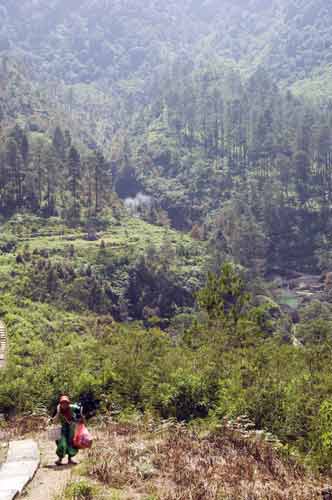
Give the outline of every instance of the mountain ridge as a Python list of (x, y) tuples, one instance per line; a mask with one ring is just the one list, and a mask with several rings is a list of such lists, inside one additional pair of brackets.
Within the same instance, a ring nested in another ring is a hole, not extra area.
[(232, 60), (246, 70), (263, 65), (275, 75), (277, 81), (292, 81), (310, 75), (314, 69), (331, 63), (330, 49), (332, 41), (331, 19), (332, 9), (326, 2), (305, 0), (296, 1), (286, 0), (239, 2), (198, 2), (187, 0), (180, 5), (173, 1), (162, 5), (155, 1), (146, 2), (135, 0), (128, 2), (97, 2), (90, 0), (75, 2), (54, 1), (45, 5), (43, 1), (14, 1), (2, 0), (0, 13), (3, 22), (0, 36), (2, 47), (23, 53), (29, 61), (36, 64), (43, 77), (53, 75), (72, 83), (98, 81), (114, 82), (132, 75), (146, 75), (149, 70), (167, 62), (168, 58), (181, 55), (199, 57), (207, 48), (210, 55)]

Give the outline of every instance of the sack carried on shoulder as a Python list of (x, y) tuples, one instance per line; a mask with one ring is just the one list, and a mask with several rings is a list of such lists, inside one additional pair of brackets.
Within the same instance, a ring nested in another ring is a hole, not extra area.
[(61, 436), (61, 426), (53, 426), (48, 429), (48, 439), (51, 441), (56, 441), (60, 440)]
[(86, 449), (91, 448), (93, 441), (93, 439), (90, 433), (84, 424), (85, 423), (79, 423), (76, 427), (74, 436), (73, 441), (73, 446), (78, 449)]

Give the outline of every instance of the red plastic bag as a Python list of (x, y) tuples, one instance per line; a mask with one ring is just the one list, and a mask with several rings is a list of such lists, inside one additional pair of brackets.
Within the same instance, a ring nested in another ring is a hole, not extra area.
[(76, 427), (74, 436), (73, 441), (73, 446), (78, 449), (86, 449), (91, 448), (93, 442), (93, 438), (84, 424), (85, 423), (79, 423)]

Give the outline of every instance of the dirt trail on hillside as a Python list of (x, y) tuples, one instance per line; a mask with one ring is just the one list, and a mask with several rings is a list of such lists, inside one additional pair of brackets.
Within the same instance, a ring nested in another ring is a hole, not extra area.
[(70, 478), (74, 466), (65, 465), (58, 467), (54, 463), (57, 458), (55, 452), (55, 444), (42, 438), (38, 440), (41, 456), (41, 465), (30, 485), (26, 489), (19, 498), (23, 500), (53, 500), (55, 496), (61, 494)]

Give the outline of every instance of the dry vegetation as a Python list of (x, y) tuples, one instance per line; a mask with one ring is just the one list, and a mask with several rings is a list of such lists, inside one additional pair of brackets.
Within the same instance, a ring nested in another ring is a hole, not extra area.
[[(323, 492), (331, 481), (326, 477), (312, 475), (299, 464), (284, 454), (274, 443), (270, 443), (262, 434), (251, 430), (241, 420), (231, 423), (226, 421), (215, 430), (194, 429), (170, 420), (161, 423), (147, 417), (143, 420), (139, 419), (133, 423), (119, 423), (104, 418), (92, 427), (95, 439), (94, 447), (89, 451), (87, 458), (79, 469), (77, 479), (70, 484), (61, 498), (70, 499), (102, 498), (122, 500), (297, 500), (331, 499), (329, 492), (326, 497)], [(7, 423), (1, 432), (6, 441), (28, 435), (41, 436), (46, 428), (46, 421), (44, 417), (19, 417)], [(88, 475), (89, 483), (84, 479)]]
[(253, 432), (240, 432), (238, 428), (228, 424), (219, 429), (201, 436), (184, 426), (169, 422), (158, 427), (151, 425), (147, 427), (109, 423), (97, 432), (95, 445), (89, 454), (87, 469), (89, 477), (107, 486), (124, 492), (124, 498), (150, 498), (161, 500), (233, 500), (237, 499), (256, 500), (307, 500), (322, 498), (323, 479), (310, 476), (301, 466), (284, 457), (267, 442)]
[(9, 441), (21, 438), (28, 435), (41, 435), (39, 433), (46, 432), (47, 427), (48, 417), (36, 415), (24, 415), (22, 416), (13, 418), (3, 422), (0, 428), (0, 437), (2, 441)]

